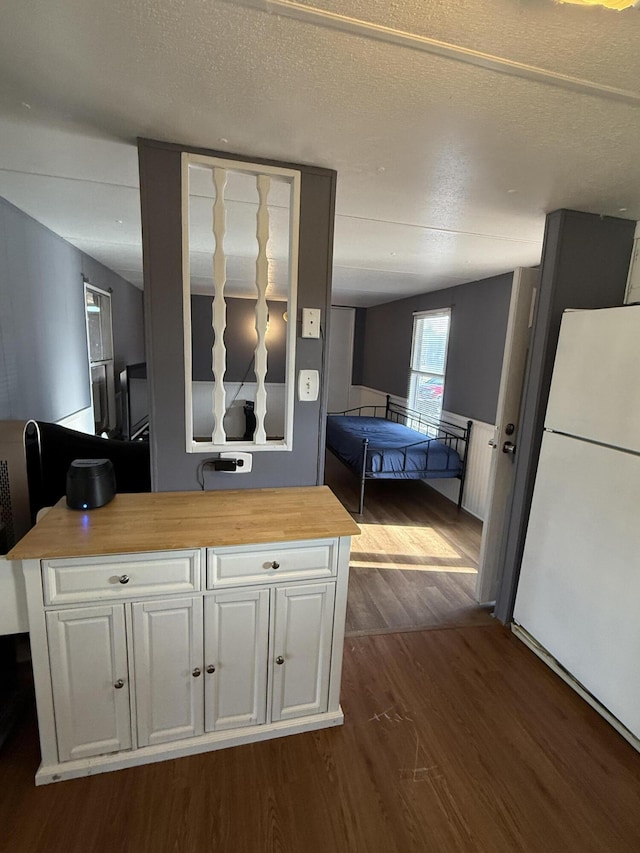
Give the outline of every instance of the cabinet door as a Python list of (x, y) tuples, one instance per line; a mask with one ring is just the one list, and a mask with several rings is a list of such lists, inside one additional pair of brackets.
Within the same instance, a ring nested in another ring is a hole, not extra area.
[(125, 632), (124, 605), (118, 604), (48, 612), (46, 616), (59, 760), (64, 761), (129, 749), (131, 745), (131, 731), (127, 658)]
[(272, 722), (321, 713), (327, 711), (335, 592), (335, 582), (323, 584), (289, 586), (275, 589), (275, 612), (274, 643), (271, 651), (272, 677)]
[(134, 603), (132, 607), (138, 746), (146, 746), (200, 735), (203, 731), (202, 625), (203, 611), (202, 598), (194, 598)]
[(236, 590), (231, 592), (217, 593), (205, 597), (205, 727), (207, 731), (232, 729), (264, 723), (266, 718), (269, 611), (269, 590)]

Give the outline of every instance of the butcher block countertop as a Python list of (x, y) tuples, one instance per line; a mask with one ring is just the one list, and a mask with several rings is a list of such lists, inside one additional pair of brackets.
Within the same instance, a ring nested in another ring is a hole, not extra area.
[(329, 488), (325, 486), (269, 489), (119, 494), (108, 504), (98, 509), (83, 511), (69, 509), (63, 497), (7, 555), (8, 560), (40, 559), (215, 547), (351, 536), (359, 534), (359, 528)]

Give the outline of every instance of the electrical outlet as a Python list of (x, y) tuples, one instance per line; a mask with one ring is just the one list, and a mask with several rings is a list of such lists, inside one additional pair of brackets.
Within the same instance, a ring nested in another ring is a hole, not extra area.
[(226, 459), (235, 460), (236, 464), (235, 470), (228, 473), (234, 473), (238, 474), (243, 473), (250, 473), (252, 469), (252, 456), (250, 453), (242, 452), (222, 452), (220, 455), (220, 459)]

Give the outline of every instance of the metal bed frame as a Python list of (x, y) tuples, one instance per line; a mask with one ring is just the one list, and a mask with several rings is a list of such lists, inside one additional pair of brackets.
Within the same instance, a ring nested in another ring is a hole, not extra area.
[[(457, 508), (461, 510), (466, 473), (468, 449), (473, 421), (468, 420), (464, 426), (443, 420), (434, 420), (423, 414), (391, 401), (390, 394), (386, 396), (386, 405), (366, 405), (339, 412), (330, 413), (328, 417), (339, 415), (350, 415), (376, 417), (402, 424), (425, 435), (428, 443), (426, 453), (426, 467), (424, 471), (411, 471), (416, 475), (410, 479), (429, 479), (428, 462), (430, 441), (437, 441), (457, 451), (462, 463), (460, 472), (451, 476), (460, 480)], [(409, 449), (418, 445), (426, 444), (424, 440), (409, 444), (397, 449), (403, 452), (403, 467), (401, 471), (390, 472), (388, 477), (382, 477), (366, 470), (369, 454), (369, 439), (362, 440), (362, 452), (359, 469), (350, 464), (327, 442), (328, 449), (348, 468), (360, 477), (360, 490), (358, 514), (363, 513), (366, 479), (402, 479), (396, 475), (406, 472), (406, 456)], [(383, 417), (378, 412), (384, 413)]]

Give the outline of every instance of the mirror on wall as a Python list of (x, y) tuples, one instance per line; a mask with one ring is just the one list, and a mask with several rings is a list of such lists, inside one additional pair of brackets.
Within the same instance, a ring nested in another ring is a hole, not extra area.
[(288, 450), (292, 449), (300, 182), (298, 171), (184, 153), (182, 157), (183, 229), (183, 270), (186, 443), (187, 452), (242, 450)]
[(116, 405), (111, 294), (93, 286), (85, 278), (84, 287), (87, 342), (91, 387), (91, 399), (96, 436), (116, 428)]

